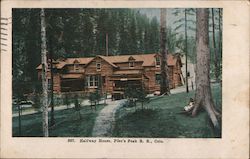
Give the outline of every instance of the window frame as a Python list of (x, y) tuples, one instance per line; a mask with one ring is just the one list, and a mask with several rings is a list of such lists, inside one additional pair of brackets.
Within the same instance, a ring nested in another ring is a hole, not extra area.
[(96, 64), (96, 69), (97, 71), (101, 71), (101, 61), (97, 61)]
[(130, 60), (129, 63), (129, 68), (134, 68), (135, 66), (135, 61), (134, 60)]
[(74, 63), (74, 72), (79, 72), (80, 71), (80, 67), (79, 63)]
[(156, 56), (155, 59), (155, 65), (156, 67), (160, 67), (161, 65), (161, 60), (160, 56)]
[[(161, 83), (161, 73), (155, 73), (155, 83), (158, 85), (162, 84)], [(156, 76), (160, 76), (160, 78), (158, 77)]]
[(86, 80), (87, 86), (86, 84), (87, 88), (98, 88), (99, 84), (99, 82), (98, 75), (88, 75), (87, 77), (86, 75)]

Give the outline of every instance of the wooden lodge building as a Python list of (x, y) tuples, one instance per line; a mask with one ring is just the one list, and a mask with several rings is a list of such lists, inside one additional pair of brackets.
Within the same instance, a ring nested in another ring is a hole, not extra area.
[[(143, 86), (147, 93), (153, 93), (160, 90), (160, 82), (161, 76), (160, 72), (161, 58), (160, 54), (155, 53), (153, 54), (129, 55), (113, 56), (104, 56), (98, 55), (92, 58), (72, 58), (60, 59), (53, 62), (54, 67), (53, 76), (54, 85), (53, 83), (53, 89), (55, 93), (68, 92), (83, 91), (87, 93), (94, 91), (98, 88), (103, 92), (107, 92), (115, 96), (123, 95), (126, 87), (130, 86), (137, 87), (141, 87)], [(175, 55), (169, 54), (167, 57), (168, 68), (169, 72), (170, 88), (174, 88), (177, 86), (182, 85), (182, 74), (181, 69), (182, 65), (180, 55)], [(41, 79), (41, 65), (37, 66), (38, 74), (39, 79)], [(48, 81), (50, 84), (50, 73), (48, 68)]]

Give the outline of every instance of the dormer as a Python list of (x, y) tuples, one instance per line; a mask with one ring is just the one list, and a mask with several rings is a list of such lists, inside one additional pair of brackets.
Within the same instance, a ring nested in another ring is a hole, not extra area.
[(131, 55), (128, 59), (129, 64), (129, 68), (134, 68), (135, 64), (135, 60)]
[(74, 71), (77, 72), (79, 72), (80, 68), (79, 66), (79, 62), (76, 58), (73, 63), (74, 67)]
[(160, 67), (161, 65), (161, 58), (159, 54), (156, 54), (155, 57), (155, 65), (156, 67)]

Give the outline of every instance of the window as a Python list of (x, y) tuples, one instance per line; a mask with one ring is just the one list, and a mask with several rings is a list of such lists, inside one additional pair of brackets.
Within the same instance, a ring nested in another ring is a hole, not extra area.
[(52, 86), (51, 88), (51, 79), (48, 79), (48, 90), (51, 90)]
[(97, 75), (90, 75), (86, 77), (86, 83), (87, 87), (95, 87), (93, 88), (98, 87), (99, 83), (99, 79)]
[(161, 82), (161, 74), (157, 73), (156, 75), (155, 73), (155, 77), (156, 81), (155, 80), (156, 84), (159, 84), (160, 86)]
[(101, 62), (96, 62), (96, 67), (97, 71), (100, 71), (101, 69)]
[(96, 88), (99, 84), (99, 80), (98, 76), (94, 76), (94, 80), (93, 83), (94, 81), (94, 85)]
[(79, 64), (74, 64), (74, 71), (77, 72), (79, 71)]
[(156, 56), (155, 59), (156, 67), (159, 67), (161, 64), (161, 60), (159, 56)]
[(129, 61), (129, 67), (132, 68), (134, 67), (134, 61)]
[(94, 86), (94, 76), (90, 76), (89, 86)]
[(129, 68), (134, 68), (135, 58), (131, 56), (128, 58), (129, 66)]

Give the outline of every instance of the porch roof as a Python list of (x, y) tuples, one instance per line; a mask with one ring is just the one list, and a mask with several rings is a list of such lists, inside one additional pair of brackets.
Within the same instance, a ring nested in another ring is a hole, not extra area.
[(116, 75), (129, 74), (139, 74), (143, 73), (139, 70), (120, 70), (116, 71), (112, 74)]
[(83, 74), (64, 74), (60, 76), (63, 78), (66, 79), (82, 79), (84, 77)]

